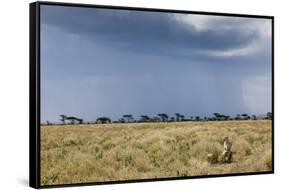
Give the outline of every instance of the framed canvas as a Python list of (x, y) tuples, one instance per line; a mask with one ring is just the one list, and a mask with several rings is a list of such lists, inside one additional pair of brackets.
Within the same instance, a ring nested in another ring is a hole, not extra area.
[(137, 182), (245, 175), (274, 173), (274, 17), (270, 16), (158, 9), (47, 2), (30, 3), (30, 186), (35, 188)]

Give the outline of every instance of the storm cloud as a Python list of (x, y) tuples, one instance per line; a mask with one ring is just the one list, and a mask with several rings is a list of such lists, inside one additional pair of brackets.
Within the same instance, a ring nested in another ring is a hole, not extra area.
[(187, 116), (195, 115), (208, 116), (215, 112), (221, 112), (231, 115), (238, 113), (261, 114), (271, 110), (271, 19), (232, 17), (136, 11), (55, 6), (41, 5), (41, 84), (42, 88), (41, 109), (42, 121), (57, 121), (59, 114), (76, 115), (90, 121), (95, 120), (96, 117), (104, 115), (117, 119), (124, 114), (130, 113), (137, 117), (142, 114), (156, 115), (161, 112), (165, 112), (171, 115), (178, 111)]

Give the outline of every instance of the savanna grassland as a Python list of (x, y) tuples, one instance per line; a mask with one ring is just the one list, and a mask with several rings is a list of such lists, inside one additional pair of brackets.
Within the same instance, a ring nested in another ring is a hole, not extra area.
[[(271, 142), (272, 141), (271, 120), (250, 120), (248, 121), (219, 121), (195, 122), (149, 123), (107, 124), (81, 125), (45, 126), (41, 127), (41, 185), (79, 183), (139, 179), (217, 174), (247, 172), (272, 171)], [(223, 137), (228, 136), (232, 143), (233, 159), (232, 163), (224, 163), (210, 164), (207, 160), (208, 153), (219, 156), (223, 150)]]

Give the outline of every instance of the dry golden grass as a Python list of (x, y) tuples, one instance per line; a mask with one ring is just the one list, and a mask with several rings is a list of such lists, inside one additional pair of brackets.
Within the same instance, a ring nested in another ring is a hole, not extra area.
[[(250, 172), (272, 171), (271, 142), (272, 135), (271, 126), (271, 121), (214, 121), (212, 122), (189, 122), (155, 123), (113, 124), (96, 125), (52, 126), (47, 126), (41, 127), (41, 184), (44, 185), (78, 183), (139, 179), (186, 176)], [(211, 164), (207, 162), (207, 154), (210, 153), (217, 155), (221, 154), (223, 147), (222, 145), (224, 136), (228, 136), (233, 144), (234, 158), (233, 163), (227, 164)]]

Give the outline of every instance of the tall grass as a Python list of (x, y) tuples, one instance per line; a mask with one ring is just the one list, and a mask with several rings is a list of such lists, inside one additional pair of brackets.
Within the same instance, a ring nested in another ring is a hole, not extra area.
[[(248, 172), (269, 171), (272, 169), (271, 146), (271, 121), (215, 121), (211, 122), (189, 122), (155, 123), (113, 124), (98, 125), (50, 126), (41, 127), (41, 185), (77, 183), (103, 181), (156, 178), (186, 176)], [(228, 136), (233, 145), (234, 157), (233, 163), (227, 164), (210, 164), (206, 158), (209, 153), (219, 156), (223, 150), (223, 137)]]

